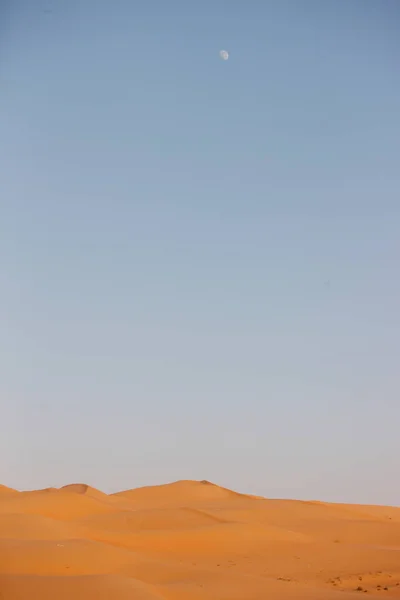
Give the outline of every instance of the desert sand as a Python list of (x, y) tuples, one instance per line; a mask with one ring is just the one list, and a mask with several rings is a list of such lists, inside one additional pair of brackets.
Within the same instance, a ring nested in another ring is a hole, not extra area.
[(109, 495), (83, 484), (26, 492), (20, 492), (0, 485), (0, 600), (95, 600), (156, 600), (191, 600), (332, 599), (345, 600), (365, 593), (371, 598), (400, 598), (400, 508), (267, 499), (237, 493), (205, 481), (180, 481), (175, 483), (131, 490)]

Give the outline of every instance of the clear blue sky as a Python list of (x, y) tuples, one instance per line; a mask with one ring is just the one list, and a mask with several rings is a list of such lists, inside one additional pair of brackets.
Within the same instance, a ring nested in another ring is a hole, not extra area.
[[(400, 452), (400, 284), (398, 275), (400, 254), (400, 8), (398, 0), (210, 1), (15, 0), (2, 8), (0, 35), (0, 347), (1, 355), (0, 482), (21, 489), (85, 482), (108, 491), (185, 478), (208, 479), (236, 489), (270, 496), (400, 504), (399, 460)], [(221, 48), (231, 53), (228, 62), (218, 58)]]

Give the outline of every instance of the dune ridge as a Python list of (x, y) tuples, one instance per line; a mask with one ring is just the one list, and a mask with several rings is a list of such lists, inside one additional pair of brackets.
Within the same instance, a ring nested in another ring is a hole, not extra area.
[(8, 487), (0, 484), (0, 495), (3, 494), (17, 493), (17, 490)]
[(365, 592), (369, 598), (400, 598), (400, 508), (327, 503), (315, 501), (273, 500), (236, 492), (207, 481), (183, 480), (167, 484), (130, 489), (110, 495), (83, 483), (23, 492), (0, 486), (0, 599), (5, 600), (65, 598), (125, 600), (129, 598), (179, 600), (234, 599), (259, 600), (269, 597), (280, 599), (348, 599)]

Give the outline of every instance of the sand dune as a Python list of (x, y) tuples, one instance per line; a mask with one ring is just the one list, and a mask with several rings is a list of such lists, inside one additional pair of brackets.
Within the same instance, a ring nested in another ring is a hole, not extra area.
[(172, 506), (181, 505), (189, 506), (193, 505), (196, 506), (207, 504), (224, 502), (228, 500), (232, 501), (251, 500), (251, 496), (241, 494), (216, 485), (207, 481), (179, 481), (174, 483), (155, 486), (138, 488), (114, 494), (114, 496), (120, 497), (132, 503), (137, 508), (151, 508)]
[(0, 596), (1, 600), (77, 599), (201, 600), (212, 599), (260, 600), (267, 597), (278, 599), (348, 599), (365, 592), (371, 598), (400, 598), (400, 508), (337, 504), (266, 499), (237, 493), (208, 482), (181, 481), (170, 484), (134, 489), (110, 496), (85, 484), (76, 484), (22, 493), (0, 485)]

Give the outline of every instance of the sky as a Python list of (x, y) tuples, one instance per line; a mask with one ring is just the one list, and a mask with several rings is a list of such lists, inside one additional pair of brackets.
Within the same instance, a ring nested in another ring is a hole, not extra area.
[[(400, 257), (400, 8), (398, 0), (177, 1), (81, 0), (2, 1), (0, 20), (0, 482), (20, 490), (84, 482), (108, 492), (183, 479), (206, 479), (239, 491), (276, 497), (400, 505), (399, 457), (400, 387), (400, 283), (397, 271)], [(227, 62), (218, 56), (222, 48), (230, 53)]]

